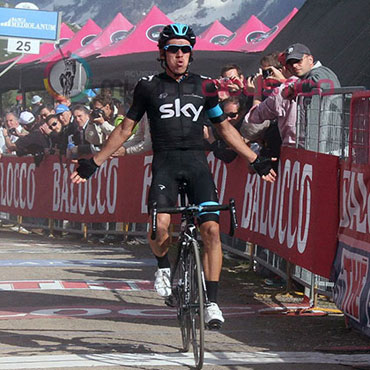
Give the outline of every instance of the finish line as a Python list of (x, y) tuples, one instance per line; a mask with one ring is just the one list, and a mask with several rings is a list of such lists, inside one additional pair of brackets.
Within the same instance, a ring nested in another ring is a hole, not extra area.
[[(194, 363), (193, 353), (178, 353), (158, 354), (136, 353), (110, 354), (106, 354), (64, 355), (44, 356), (40, 355), (32, 356), (20, 356), (0, 358), (0, 369), (10, 370), (15, 369), (40, 369), (63, 368), (91, 367), (128, 366), (138, 367), (139, 366), (157, 367), (164, 366), (192, 366)], [(314, 352), (219, 352), (207, 353), (206, 351), (204, 365), (219, 365), (217, 366), (238, 365), (275, 364), (319, 364), (356, 365), (361, 366), (370, 365), (370, 354), (363, 354), (343, 355)]]

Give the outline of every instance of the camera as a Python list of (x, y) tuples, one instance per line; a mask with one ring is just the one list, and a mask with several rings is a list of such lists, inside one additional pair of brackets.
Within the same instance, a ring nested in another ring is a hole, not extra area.
[(264, 79), (266, 79), (273, 74), (273, 72), (271, 68), (269, 68), (265, 70), (262, 70), (262, 74)]
[(104, 117), (104, 112), (103, 110), (99, 108), (94, 108), (96, 109), (93, 109), (91, 113), (91, 117), (94, 119), (102, 117)]
[(17, 135), (17, 132), (15, 128), (10, 128), (9, 130), (8, 128), (8, 133), (12, 135)]

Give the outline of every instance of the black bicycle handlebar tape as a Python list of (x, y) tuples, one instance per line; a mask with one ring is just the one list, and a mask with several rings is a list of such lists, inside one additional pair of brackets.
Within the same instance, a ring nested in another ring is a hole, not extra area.
[(267, 175), (269, 174), (271, 169), (272, 169), (272, 162), (271, 158), (260, 156), (258, 156), (255, 160), (254, 162), (250, 163), (250, 165), (258, 175), (262, 177), (262, 176)]
[(79, 165), (76, 170), (79, 176), (84, 179), (87, 179), (91, 177), (99, 167), (94, 161), (93, 158), (87, 159), (82, 158), (82, 159), (77, 160)]
[(157, 204), (155, 201), (152, 206), (151, 214), (152, 216), (152, 225), (151, 240), (155, 240), (156, 239), (157, 223)]
[(229, 235), (233, 237), (234, 233), (235, 230), (238, 226), (236, 214), (235, 200), (232, 197), (229, 202), (230, 218), (230, 228)]

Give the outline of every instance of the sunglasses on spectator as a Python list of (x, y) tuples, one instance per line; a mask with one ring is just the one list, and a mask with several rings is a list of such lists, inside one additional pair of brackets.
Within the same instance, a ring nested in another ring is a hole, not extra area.
[(53, 127), (57, 126), (58, 122), (56, 121), (53, 122), (49, 125), (48, 126), (51, 131), (53, 128)]
[(225, 113), (227, 117), (232, 118), (236, 118), (238, 116), (239, 112), (228, 112), (230, 113)]
[(192, 50), (192, 46), (190, 45), (183, 45), (169, 44), (164, 47), (164, 51), (165, 50), (171, 53), (175, 54), (180, 50), (185, 54), (190, 53)]

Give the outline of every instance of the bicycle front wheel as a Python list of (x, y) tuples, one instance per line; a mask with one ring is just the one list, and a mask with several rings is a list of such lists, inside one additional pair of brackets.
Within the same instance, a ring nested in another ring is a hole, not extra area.
[(181, 332), (182, 343), (183, 347), (183, 351), (186, 352), (189, 350), (190, 342), (191, 325), (190, 318), (189, 305), (187, 301), (188, 281), (188, 276), (187, 272), (189, 267), (187, 264), (188, 262), (183, 256), (179, 256), (174, 270), (174, 275), (173, 293), (171, 294), (175, 295), (175, 299), (177, 308), (177, 316)]
[(190, 306), (190, 317), (192, 340), (192, 344), (196, 368), (201, 369), (203, 365), (204, 357), (204, 331), (205, 327), (204, 322), (204, 301), (203, 278), (203, 271), (200, 256), (198, 243), (195, 239), (192, 243), (192, 248), (189, 254), (189, 284)]

